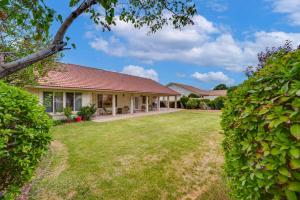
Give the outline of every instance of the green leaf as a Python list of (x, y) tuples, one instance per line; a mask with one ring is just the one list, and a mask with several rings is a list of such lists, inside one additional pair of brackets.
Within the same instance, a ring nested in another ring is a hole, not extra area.
[(300, 182), (290, 182), (288, 185), (288, 190), (298, 192), (300, 192)]
[(295, 148), (293, 148), (289, 150), (289, 152), (293, 158), (299, 158), (300, 156), (300, 150)]
[(290, 129), (291, 134), (298, 139), (300, 139), (300, 124), (295, 124), (291, 126)]
[(288, 181), (288, 177), (284, 176), (279, 174), (278, 179), (279, 183), (282, 184), (286, 183)]
[(57, 15), (57, 19), (62, 23), (63, 23), (63, 20), (61, 15), (59, 15), (61, 14)]
[(73, 49), (76, 49), (76, 45), (74, 43), (70, 44), (72, 45)]
[(70, 39), (70, 37), (66, 36), (66, 40), (69, 41)]
[(278, 155), (280, 151), (278, 150), (280, 149), (274, 148), (271, 150), (271, 154), (274, 155)]
[(287, 168), (283, 167), (280, 167), (279, 169), (279, 173), (283, 175), (288, 177), (289, 176), (289, 172)]
[(294, 159), (290, 161), (290, 167), (293, 169), (299, 169), (300, 167), (300, 160), (299, 160)]
[(288, 200), (297, 200), (297, 197), (295, 192), (287, 190), (285, 190), (285, 193)]

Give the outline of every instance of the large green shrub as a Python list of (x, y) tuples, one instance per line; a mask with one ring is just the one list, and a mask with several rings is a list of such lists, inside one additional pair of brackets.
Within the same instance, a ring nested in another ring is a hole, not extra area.
[(180, 99), (180, 103), (182, 104), (185, 109), (186, 107), (186, 105), (189, 99), (187, 96), (182, 96)]
[(236, 199), (288, 199), (293, 200), (300, 199), (300, 50), (283, 55), (275, 55), (268, 59), (264, 67), (237, 88), (228, 94), (222, 116), (222, 125), (225, 134), (225, 138), (223, 144), (225, 152), (225, 169), (232, 191), (232, 196)]
[(196, 99), (190, 98), (186, 104), (186, 108), (189, 109), (195, 109), (199, 107), (199, 103), (200, 103), (199, 99)]
[(46, 150), (51, 138), (49, 131), (51, 121), (45, 111), (44, 107), (38, 104), (38, 99), (29, 93), (13, 86), (9, 86), (0, 81), (0, 190), (4, 195), (4, 199), (13, 199), (18, 192), (23, 183), (31, 178), (33, 172), (41, 156)]
[(220, 96), (218, 97), (213, 100), (212, 99), (213, 106), (214, 104), (214, 109), (218, 110), (222, 110), (220, 109), (224, 108), (224, 103), (226, 99), (226, 97)]
[(91, 120), (91, 118), (96, 112), (96, 107), (93, 103), (93, 105), (87, 106), (82, 107), (78, 113), (78, 115), (82, 117), (83, 120)]

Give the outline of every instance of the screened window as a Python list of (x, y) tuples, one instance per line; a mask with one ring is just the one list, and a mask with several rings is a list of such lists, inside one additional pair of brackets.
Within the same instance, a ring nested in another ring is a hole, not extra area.
[(66, 92), (66, 107), (70, 107), (73, 111), (79, 111), (82, 106), (82, 93), (72, 93), (68, 92), (67, 94)]
[(81, 109), (82, 105), (82, 94), (80, 93), (75, 93), (75, 111), (79, 111)]
[(55, 92), (54, 95), (54, 112), (63, 112), (63, 92)]
[(70, 107), (73, 111), (74, 109), (74, 93), (66, 93), (66, 107)]
[[(108, 108), (112, 107), (112, 95), (100, 94), (98, 94), (98, 108)], [(117, 103), (117, 98), (116, 100), (116, 105)]]
[(53, 93), (51, 92), (43, 92), (43, 105), (45, 106), (46, 110), (46, 112), (53, 112)]

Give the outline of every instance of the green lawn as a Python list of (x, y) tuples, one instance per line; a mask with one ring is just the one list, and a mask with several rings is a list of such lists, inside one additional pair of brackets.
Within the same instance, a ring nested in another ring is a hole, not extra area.
[(174, 113), (157, 115), (118, 121), (102, 123), (89, 122), (69, 124), (58, 126), (52, 129), (55, 138), (48, 154), (43, 160), (32, 185), (30, 199), (128, 199), (132, 200), (137, 199), (198, 199), (209, 200), (228, 199), (227, 192), (222, 175), (222, 167), (223, 159), (221, 147), (222, 135), (220, 131), (220, 113), (216, 112), (183, 111)]

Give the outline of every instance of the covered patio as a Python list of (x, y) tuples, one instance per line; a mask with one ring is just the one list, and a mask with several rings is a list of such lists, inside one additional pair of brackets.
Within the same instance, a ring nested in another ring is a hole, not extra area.
[(118, 114), (115, 116), (110, 115), (102, 116), (98, 116), (94, 117), (93, 121), (96, 122), (105, 122), (118, 120), (134, 118), (139, 117), (153, 115), (161, 114), (166, 113), (170, 113), (179, 111), (182, 109), (168, 108), (161, 108), (160, 110), (145, 112), (136, 113), (132, 114)]
[[(167, 94), (157, 94), (137, 93), (119, 92), (121, 93), (109, 92), (92, 92), (92, 104), (96, 105), (97, 109), (96, 116), (100, 117), (113, 116), (128, 114), (133, 114), (153, 112), (158, 112), (162, 110), (160, 106), (161, 102), (161, 97), (163, 97)], [(170, 109), (170, 101), (166, 101), (166, 109)], [(173, 109), (177, 109), (177, 103), (174, 104)], [(177, 96), (174, 96), (176, 102), (177, 102)]]

